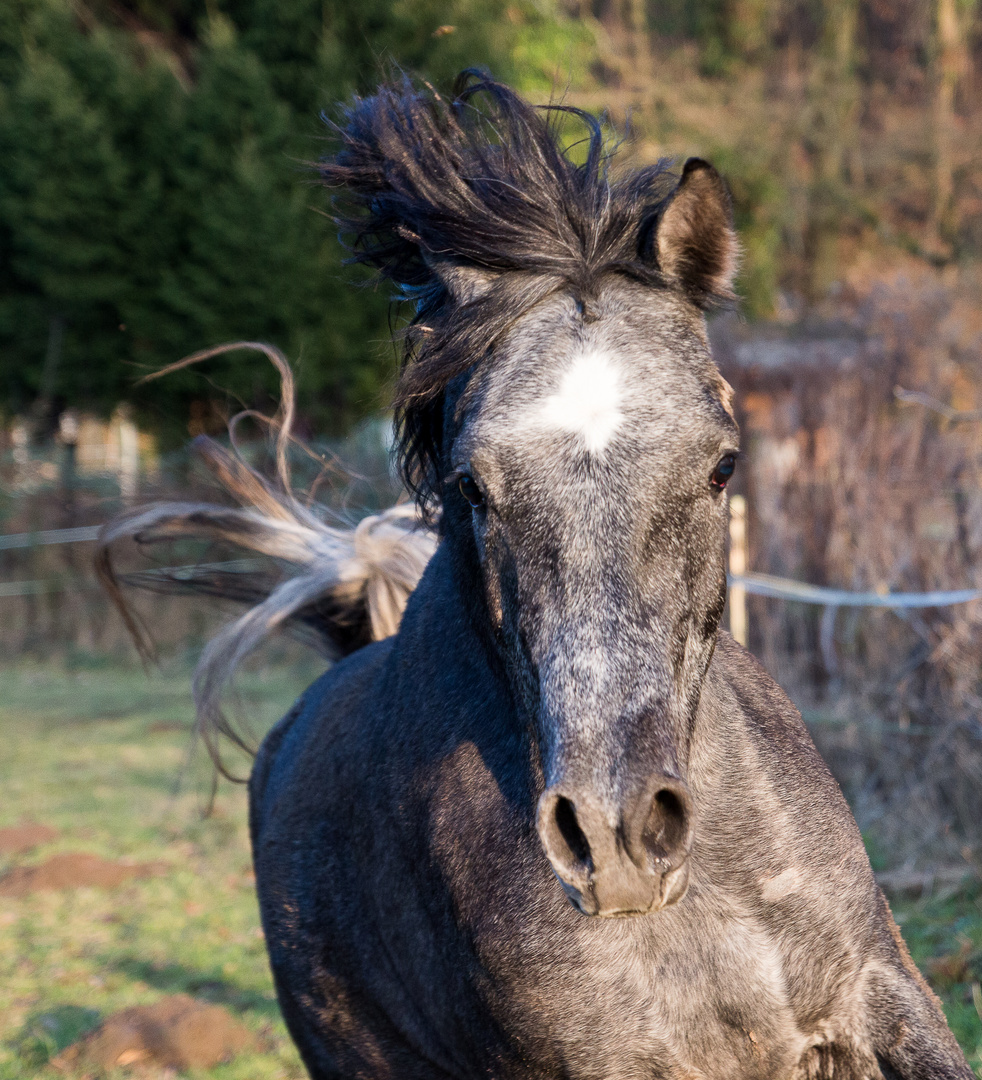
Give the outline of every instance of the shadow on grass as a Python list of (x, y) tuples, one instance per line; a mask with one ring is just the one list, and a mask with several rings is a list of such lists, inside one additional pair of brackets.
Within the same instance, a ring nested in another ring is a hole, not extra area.
[(225, 1006), (239, 1012), (251, 1011), (267, 1018), (276, 1019), (280, 1015), (278, 1003), (273, 996), (245, 988), (223, 977), (219, 972), (194, 970), (179, 964), (156, 964), (134, 957), (117, 958), (101, 961), (102, 969), (112, 969), (135, 981), (142, 982), (168, 994), (185, 993), (204, 1001)]
[(36, 1010), (25, 1022), (20, 1032), (11, 1038), (8, 1044), (23, 1065), (33, 1069), (41, 1069), (56, 1055), (97, 1026), (102, 1021), (102, 1015), (97, 1009), (65, 1004)]

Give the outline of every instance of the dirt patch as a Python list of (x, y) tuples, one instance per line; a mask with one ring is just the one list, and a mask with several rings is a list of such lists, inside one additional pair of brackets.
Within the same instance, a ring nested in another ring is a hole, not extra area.
[(181, 994), (166, 998), (152, 1005), (127, 1008), (109, 1017), (101, 1026), (54, 1058), (50, 1063), (60, 1070), (97, 1069), (153, 1065), (181, 1070), (192, 1068), (207, 1068), (233, 1057), (255, 1042), (252, 1033), (222, 1007), (197, 1001), (187, 995)]
[(113, 888), (131, 879), (154, 876), (167, 872), (169, 865), (159, 862), (140, 864), (117, 862), (86, 853), (61, 853), (35, 867), (16, 867), (0, 878), (0, 896), (22, 897), (38, 891), (68, 889), (89, 886), (104, 888)]
[(0, 828), (0, 855), (8, 855), (24, 853), (36, 847), (53, 840), (58, 836), (57, 829), (36, 822), (22, 821), (19, 825)]
[(191, 734), (192, 729), (191, 725), (185, 722), (169, 720), (151, 722), (146, 731), (150, 734), (179, 732)]

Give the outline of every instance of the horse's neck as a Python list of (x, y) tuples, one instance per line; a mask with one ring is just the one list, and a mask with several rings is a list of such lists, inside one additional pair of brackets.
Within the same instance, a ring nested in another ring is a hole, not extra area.
[(400, 650), (408, 649), (418, 653), (438, 651), (447, 658), (465, 656), (476, 661), (478, 653), (489, 664), (494, 664), (494, 637), (480, 578), (480, 568), (465, 568), (461, 556), (452, 550), (451, 541), (444, 539), (437, 548), (409, 599), (402, 619), (397, 643)]
[[(727, 866), (738, 856), (776, 872), (795, 861), (798, 852), (807, 851), (811, 859), (851, 857), (865, 867), (865, 856), (859, 834), (843, 796), (814, 745), (797, 709), (756, 660), (723, 634), (704, 683), (690, 751), (688, 780), (698, 809), (699, 829), (711, 841), (709, 846)], [(814, 807), (823, 808), (816, 818)]]
[[(722, 783), (740, 788), (761, 782), (768, 770), (765, 741), (776, 734), (781, 740), (796, 744), (803, 740), (811, 745), (796, 710), (786, 696), (754, 659), (722, 631), (702, 686), (690, 750), (689, 769), (694, 784)], [(793, 753), (788, 767), (795, 768)]]
[(422, 703), (431, 692), (437, 704), (447, 689), (456, 697), (467, 684), (486, 686), (493, 681), (500, 690), (507, 690), (507, 681), (495, 641), (484, 598), (476, 584), (468, 587), (445, 540), (434, 554), (407, 605), (398, 634), (393, 643), (393, 655), (399, 670), (415, 672), (410, 676), (416, 684), (416, 699)]

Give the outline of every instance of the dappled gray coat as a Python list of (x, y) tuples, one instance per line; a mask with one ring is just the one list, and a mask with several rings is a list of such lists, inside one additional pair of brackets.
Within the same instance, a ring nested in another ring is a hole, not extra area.
[[(726, 187), (708, 164), (690, 159), (679, 178), (658, 165), (612, 181), (596, 126), (577, 166), (557, 146), (556, 122), (496, 84), (470, 78), (450, 103), (405, 82), (350, 108), (339, 154), (324, 166), (357, 252), (417, 303), (396, 400), (404, 475), (440, 537), (394, 635), (356, 647), (395, 628), (395, 616), (358, 638), (374, 609), (385, 558), (434, 547), (431, 534), (405, 518), (372, 558), (340, 557), (335, 537), (265, 609), (264, 626), (298, 618), (346, 657), (312, 685), (263, 743), (251, 780), (251, 823), (263, 924), (283, 1014), (313, 1078), (691, 1080), (939, 1080), (972, 1076), (930, 991), (914, 967), (872, 874), (855, 822), (791, 703), (749, 654), (718, 628), (724, 601), (725, 488), (739, 451), (729, 392), (710, 358), (702, 312), (729, 292), (737, 255)], [(276, 537), (300, 526), (245, 510), (241, 529), (223, 512), (226, 535), (276, 555)], [(234, 626), (210, 671), (237, 659)]]

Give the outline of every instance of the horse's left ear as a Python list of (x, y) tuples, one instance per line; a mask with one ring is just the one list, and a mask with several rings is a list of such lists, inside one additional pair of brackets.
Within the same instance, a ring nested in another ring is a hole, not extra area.
[(727, 184), (713, 166), (698, 157), (686, 160), (678, 186), (659, 215), (654, 238), (654, 253), (660, 270), (671, 281), (678, 284), (692, 302), (701, 308), (707, 308), (717, 301), (734, 299), (733, 284), (739, 262), (739, 246), (733, 223), (732, 201)]

